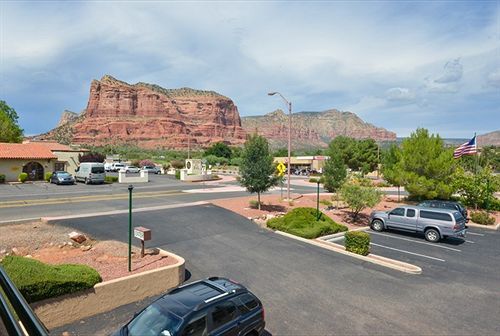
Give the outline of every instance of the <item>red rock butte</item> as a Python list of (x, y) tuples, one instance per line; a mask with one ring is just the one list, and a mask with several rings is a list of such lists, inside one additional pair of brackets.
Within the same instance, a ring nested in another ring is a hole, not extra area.
[(145, 83), (129, 84), (107, 75), (98, 80), (92, 80), (88, 106), (74, 122), (63, 125), (39, 137), (78, 144), (84, 144), (97, 146), (111, 144), (121, 145), (127, 144), (145, 148), (187, 148), (189, 140), (191, 148), (206, 147), (213, 143), (222, 141), (230, 145), (239, 145), (245, 142), (246, 133), (241, 126), (241, 120), (236, 106), (231, 99), (212, 91), (193, 90), (189, 88), (173, 89), (165, 89), (159, 86)]

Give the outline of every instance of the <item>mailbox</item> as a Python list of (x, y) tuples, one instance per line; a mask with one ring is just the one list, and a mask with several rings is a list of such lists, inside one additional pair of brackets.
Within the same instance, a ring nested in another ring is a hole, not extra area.
[(145, 253), (145, 247), (144, 242), (150, 240), (151, 240), (151, 230), (144, 227), (135, 227), (134, 230), (134, 237), (139, 239), (140, 241), (141, 239), (141, 258), (144, 257)]
[(142, 241), (146, 241), (151, 240), (151, 230), (144, 227), (135, 227), (134, 230), (134, 237), (139, 239)]

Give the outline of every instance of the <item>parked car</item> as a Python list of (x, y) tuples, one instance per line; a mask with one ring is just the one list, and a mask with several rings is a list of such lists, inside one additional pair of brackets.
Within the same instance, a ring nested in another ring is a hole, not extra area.
[(438, 200), (429, 200), (421, 202), (417, 205), (423, 207), (440, 208), (445, 209), (458, 210), (466, 220), (467, 222), (468, 214), (467, 209), (459, 202), (452, 201)]
[(53, 171), (50, 181), (50, 183), (54, 183), (58, 185), (63, 184), (75, 184), (75, 179), (72, 175), (65, 171), (55, 171), (54, 173)]
[(113, 169), (113, 164), (115, 163), (104, 163), (104, 166), (105, 172), (111, 172)]
[(372, 212), (370, 219), (371, 228), (376, 231), (381, 231), (388, 228), (413, 232), (423, 233), (428, 241), (437, 243), (440, 239), (448, 237), (465, 237), (466, 233), (466, 220), (459, 211), (455, 210), (433, 208), (414, 206), (402, 206), (387, 212), (379, 211)]
[(154, 166), (144, 166), (140, 169), (149, 173), (154, 174), (160, 174), (161, 172), (161, 171), (158, 167)]
[(140, 169), (137, 167), (131, 165), (127, 165), (120, 169), (121, 172), (130, 173), (139, 173)]
[(111, 166), (111, 171), (116, 172), (117, 172), (124, 168), (125, 166), (125, 164), (121, 163), (113, 163), (112, 168)]
[(105, 176), (104, 163), (88, 162), (82, 162), (76, 170), (75, 181), (82, 181), (86, 184), (97, 183), (104, 183)]
[(264, 309), (260, 300), (244, 286), (226, 278), (213, 277), (198, 281), (175, 288), (155, 301), (136, 315), (113, 335), (118, 336), (156, 335), (175, 336), (230, 335), (261, 335), (265, 327)]

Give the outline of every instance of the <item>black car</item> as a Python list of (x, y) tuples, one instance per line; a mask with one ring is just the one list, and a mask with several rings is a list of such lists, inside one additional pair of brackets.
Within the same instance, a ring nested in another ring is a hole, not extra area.
[(65, 171), (54, 171), (51, 176), (50, 183), (61, 184), (75, 184), (75, 180), (73, 176), (67, 172)]
[(243, 286), (229, 279), (216, 277), (212, 277), (207, 279), (198, 281), (175, 288), (155, 301), (133, 317), (130, 321), (114, 334), (114, 336), (194, 336), (217, 335), (248, 335), (257, 336), (261, 334), (265, 328), (264, 309), (259, 299)]
[(428, 200), (422, 202), (418, 204), (418, 206), (427, 207), (438, 208), (454, 210), (458, 210), (467, 221), (467, 217), (468, 213), (467, 210), (461, 203), (453, 201), (437, 200)]

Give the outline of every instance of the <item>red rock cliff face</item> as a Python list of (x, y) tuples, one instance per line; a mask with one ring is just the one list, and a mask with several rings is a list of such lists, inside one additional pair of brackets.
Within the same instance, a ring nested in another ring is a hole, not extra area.
[(188, 146), (188, 137), (192, 148), (197, 147), (205, 147), (215, 142), (222, 141), (232, 145), (244, 144), (245, 135), (237, 108), (231, 99), (210, 91), (199, 91), (186, 88), (182, 89), (168, 90), (155, 85), (140, 83), (133, 85), (117, 80), (109, 76), (104, 76), (100, 81), (94, 80), (91, 85), (89, 101), (86, 109), (75, 124), (71, 128), (72, 143), (97, 145), (114, 144), (131, 144), (146, 148), (184, 148)]

